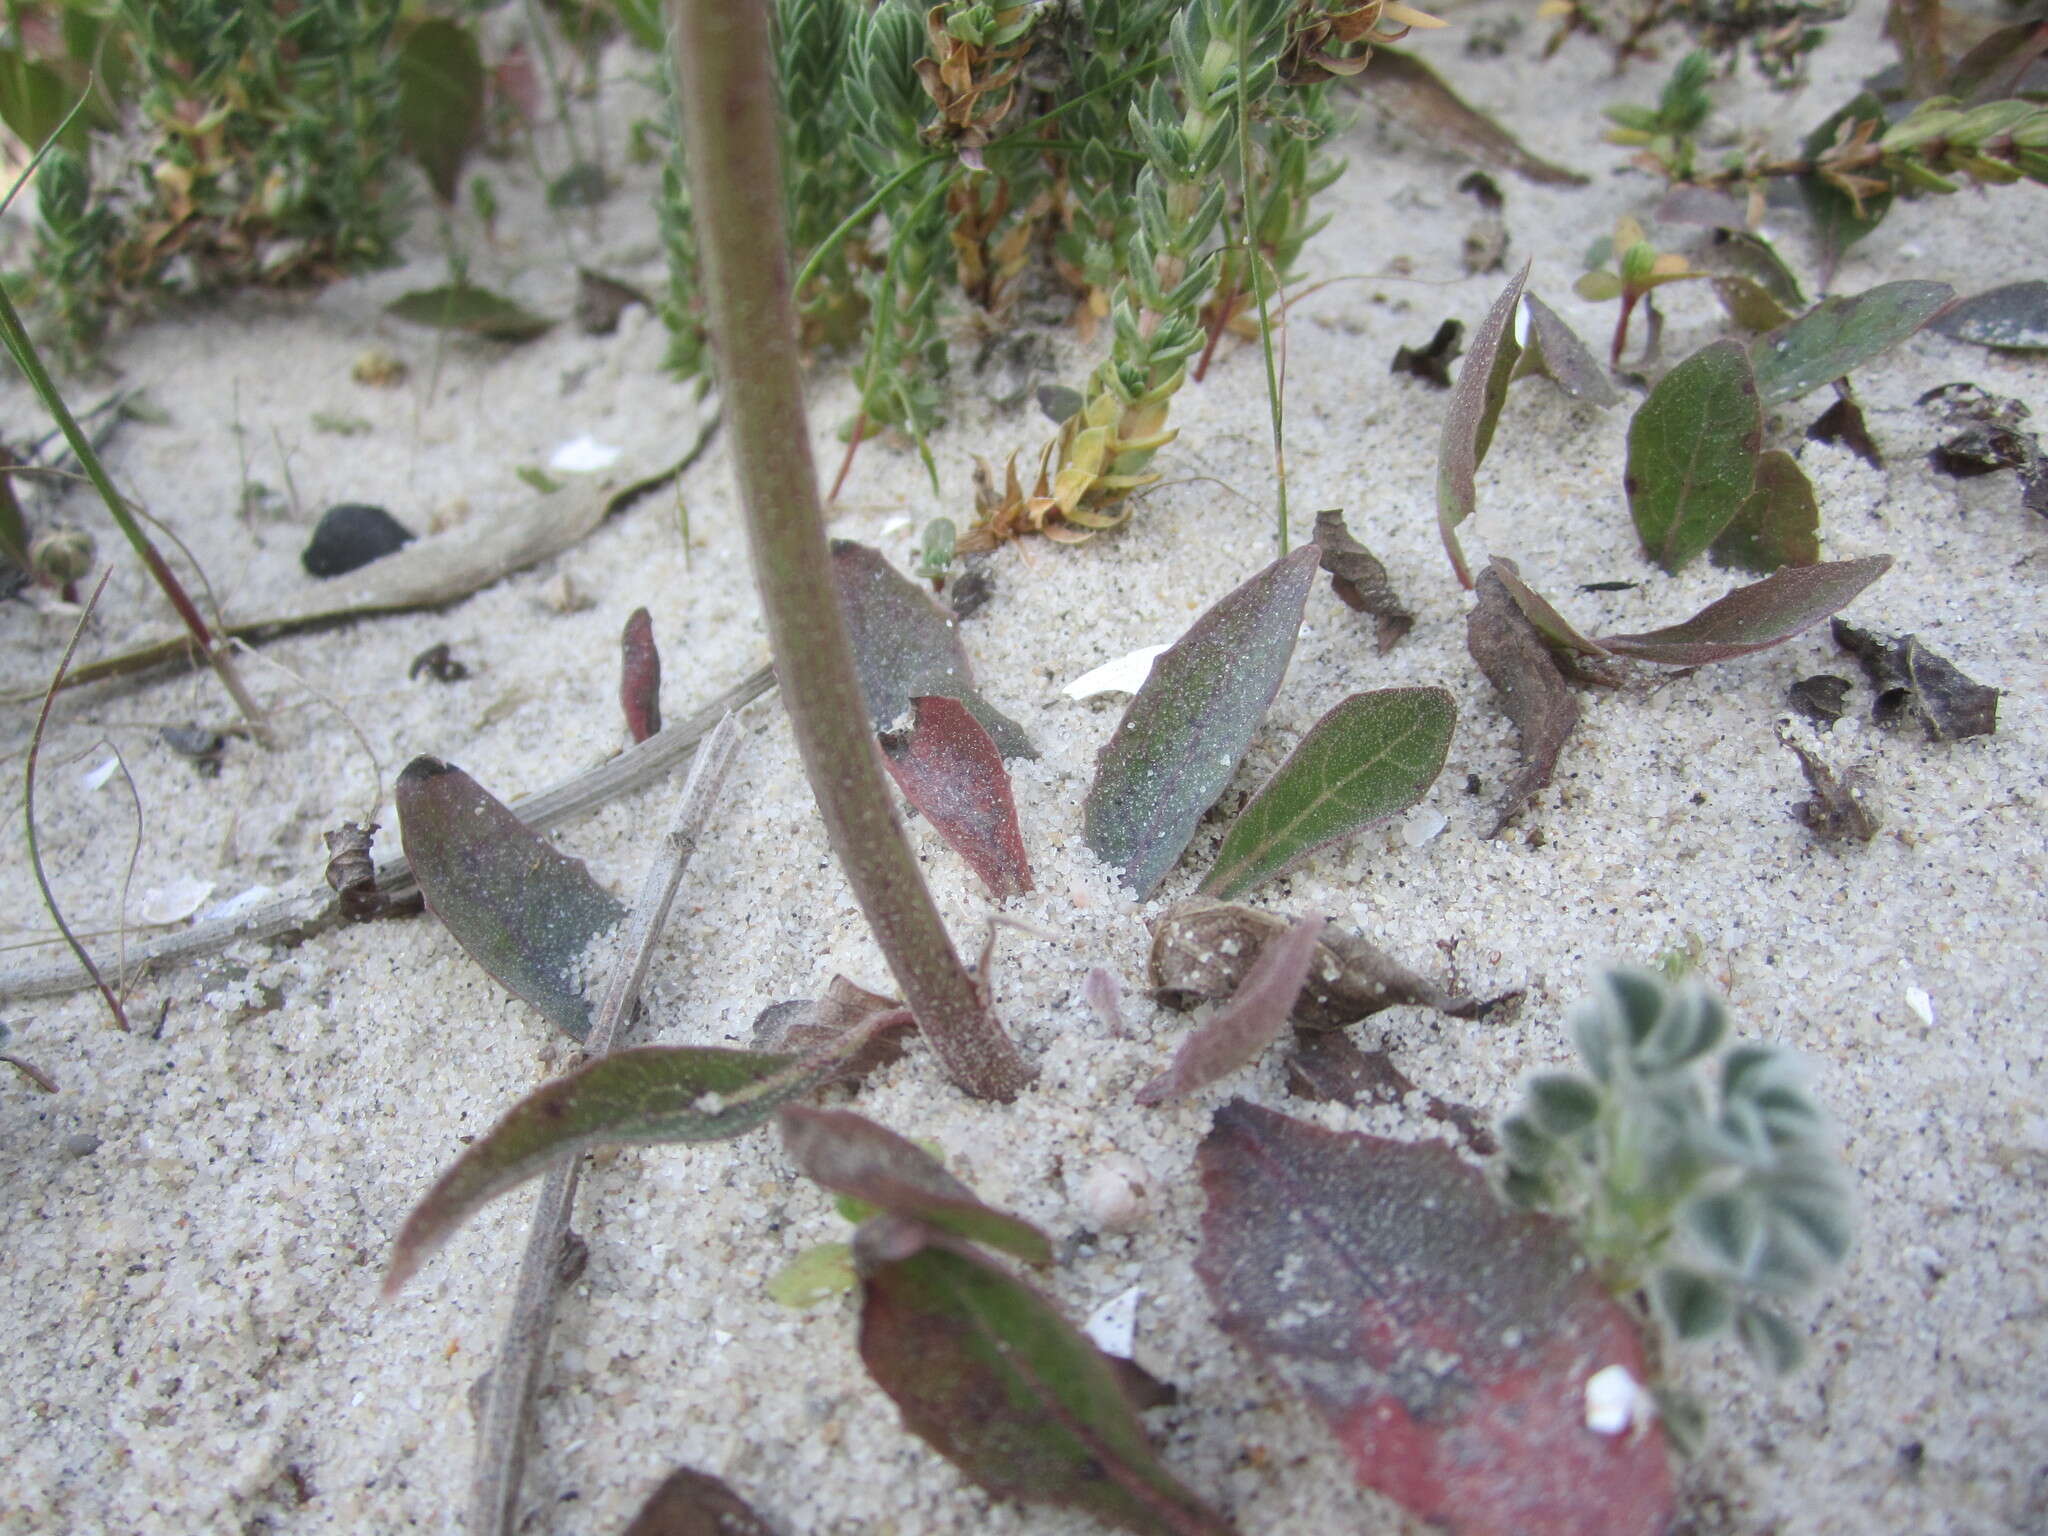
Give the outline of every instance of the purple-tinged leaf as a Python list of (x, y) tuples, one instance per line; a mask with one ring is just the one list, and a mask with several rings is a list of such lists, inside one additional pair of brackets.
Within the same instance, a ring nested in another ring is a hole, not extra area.
[(919, 696), (912, 699), (913, 721), (910, 731), (880, 736), (885, 766), (903, 794), (954, 850), (962, 855), (998, 901), (1033, 890), (1033, 877), (1017, 820), (1010, 780), (995, 742), (963, 703), (947, 696)]
[(1023, 730), (980, 696), (958, 636), (958, 620), (877, 551), (850, 541), (834, 540), (831, 547), (834, 578), (872, 724), (877, 732), (889, 729), (908, 711), (913, 697), (939, 695), (959, 700), (988, 732), (1005, 758), (1035, 758), (1038, 754)]
[(1752, 349), (1756, 388), (1763, 403), (1774, 404), (1794, 399), (1849, 373), (1912, 335), (1955, 296), (1948, 283), (1905, 280), (1885, 284), (1858, 295), (1830, 298), (1776, 333), (1760, 338)]
[(1130, 888), (1142, 899), (1150, 895), (1184, 852), (1201, 817), (1227, 787), (1277, 690), (1293, 650), (1321, 550), (1311, 543), (1269, 566), (1221, 599), (1153, 663), (1149, 676), (1098, 756), (1095, 779), (1084, 804), (1084, 838), (1098, 859), (1122, 871)]
[(1562, 655), (1573, 654), (1600, 659), (1609, 655), (1603, 647), (1579, 633), (1553, 606), (1522, 579), (1515, 563), (1504, 557), (1493, 557), (1488, 569), (1552, 650)]
[(1364, 1051), (1347, 1031), (1335, 1030), (1298, 1032), (1287, 1061), (1288, 1092), (1314, 1102), (1336, 1102), (1348, 1107), (1401, 1105), (1409, 1095), (1420, 1093), (1425, 1116), (1456, 1128), (1465, 1146), (1476, 1155), (1487, 1156), (1498, 1150), (1498, 1142), (1479, 1114), (1467, 1105), (1449, 1102), (1419, 1090), (1415, 1082), (1402, 1073), (1385, 1050)]
[(1881, 825), (1874, 790), (1867, 772), (1853, 768), (1840, 775), (1829, 764), (1802, 744), (1787, 731), (1780, 729), (1779, 740), (1796, 757), (1812, 795), (1795, 807), (1794, 814), (1822, 843), (1846, 841), (1869, 843)]
[(1763, 575), (1785, 567), (1813, 565), (1820, 562), (1819, 509), (1813, 490), (1797, 461), (1785, 451), (1771, 448), (1758, 457), (1753, 488), (1736, 515), (1710, 547), (1710, 559), (1718, 566), (1735, 566)]
[(1948, 741), (1995, 733), (1999, 690), (1975, 682), (1939, 654), (1922, 645), (1915, 635), (1896, 636), (1858, 629), (1837, 619), (1831, 629), (1838, 644), (1856, 656), (1877, 694), (1872, 714), (1880, 725), (1894, 725), (1908, 719), (1917, 720), (1931, 740)]
[(1455, 727), (1456, 707), (1449, 693), (1438, 687), (1388, 689), (1350, 696), (1332, 708), (1303, 737), (1295, 749), (1233, 821), (1201, 892), (1229, 900), (1290, 868), (1315, 851), (1418, 803), (1441, 772)]
[(1708, 548), (1734, 518), (1751, 490), (1762, 436), (1762, 413), (1748, 355), (1738, 343), (1725, 339), (1699, 350), (1659, 381), (1631, 421), (1624, 484), (1634, 522), (1645, 551), (1668, 572), (1676, 572)]
[(1287, 1029), (1295, 1002), (1309, 976), (1326, 919), (1318, 916), (1295, 920), (1281, 936), (1261, 949), (1229, 1003), (1184, 1040), (1167, 1070), (1142, 1087), (1135, 1098), (1140, 1105), (1155, 1105), (1181, 1098), (1218, 1081), (1251, 1062)]
[(722, 1048), (651, 1046), (622, 1049), (587, 1063), (529, 1094), (462, 1152), (409, 1215), (396, 1240), (384, 1285), (385, 1296), (392, 1296), (461, 1223), (493, 1198), (540, 1174), (560, 1159), (599, 1145), (653, 1145), (731, 1139), (752, 1129), (785, 1103), (837, 1078), (873, 1035), (898, 1023), (898, 1014), (876, 1014), (820, 1051), (802, 1057)]
[(1454, 530), (1476, 509), (1476, 472), (1490, 442), (1519, 350), (1511, 326), (1530, 268), (1527, 261), (1479, 324), (1448, 404), (1440, 439), (1437, 478), (1437, 500), (1440, 535), (1459, 582), (1468, 589), (1474, 584)]
[(647, 1499), (623, 1536), (779, 1536), (775, 1529), (717, 1477), (688, 1468), (679, 1468), (668, 1476)]
[(1579, 704), (1538, 628), (1526, 617), (1508, 589), (1496, 559), (1479, 577), (1475, 604), (1467, 620), (1467, 650), (1501, 697), (1502, 707), (1520, 732), (1522, 767), (1496, 804), (1495, 822), (1488, 836), (1498, 836), (1504, 827), (1552, 777), (1558, 755), (1579, 719)]
[(432, 757), (419, 756), (401, 773), (395, 791), (403, 848), (427, 904), (465, 951), (492, 977), (573, 1038), (582, 1041), (591, 1023), (583, 976), (592, 943), (623, 920), (625, 907), (596, 884), (581, 861), (565, 856), (461, 770)]
[(1787, 568), (1757, 583), (1735, 589), (1683, 623), (1647, 633), (1599, 636), (1598, 643), (1616, 654), (1669, 666), (1693, 666), (1742, 657), (1785, 642), (1838, 611), (1884, 574), (1893, 562), (1889, 555)]
[(1525, 293), (1522, 301), (1528, 328), (1522, 357), (1517, 366), (1517, 374), (1536, 374), (1550, 379), (1571, 398), (1604, 410), (1621, 400), (1604, 367), (1570, 326), (1534, 293)]
[(1955, 340), (1970, 342), (1996, 349), (2030, 351), (2048, 348), (2048, 281), (2033, 279), (2001, 286), (1957, 302), (1928, 323), (1930, 330)]
[(761, 1010), (754, 1022), (750, 1043), (754, 1050), (802, 1055), (823, 1051), (877, 1013), (889, 1013), (901, 1021), (896, 1027), (869, 1033), (866, 1045), (845, 1063), (840, 1079), (858, 1082), (874, 1070), (903, 1058), (905, 1038), (915, 1031), (914, 1022), (899, 1000), (863, 989), (842, 975), (834, 975), (823, 998), (786, 1001)]
[(1197, 1270), (1224, 1329), (1306, 1400), (1336, 1436), (1360, 1480), (1453, 1536), (1590, 1536), (1663, 1532), (1677, 1516), (1664, 1434), (1655, 1421), (1631, 1435), (1605, 1436), (1588, 1427), (1585, 1388), (1596, 1372), (1618, 1365), (1640, 1381), (1651, 1375), (1636, 1324), (1603, 1290), (1563, 1222), (1505, 1208), (1479, 1172), (1442, 1144), (1411, 1145), (1359, 1134), (1330, 1132), (1239, 1100), (1220, 1109), (1197, 1157), (1207, 1202)]
[(1314, 540), (1321, 550), (1320, 567), (1331, 576), (1334, 593), (1349, 609), (1374, 615), (1376, 648), (1383, 655), (1412, 629), (1416, 616), (1401, 603), (1381, 562), (1350, 534), (1340, 510), (1328, 510), (1317, 513)]
[(855, 1112), (787, 1105), (777, 1115), (784, 1146), (803, 1174), (832, 1192), (857, 1199), (884, 1211), (1008, 1253), (1036, 1265), (1050, 1264), (1053, 1250), (1045, 1234), (1029, 1223), (986, 1205), (924, 1149)]
[(651, 616), (645, 607), (639, 607), (628, 617), (622, 636), (621, 703), (631, 737), (636, 744), (647, 740), (661, 729), (660, 691), (661, 685), (661, 663), (652, 628)]
[(1233, 1528), (1175, 1480), (1156, 1459), (1134, 1405), (1110, 1360), (1039, 1293), (972, 1252), (946, 1244), (927, 1227), (885, 1216), (859, 1228), (854, 1245), (863, 1294), (859, 1347), (868, 1371), (901, 1411), (906, 1426), (996, 1497), (1077, 1508), (1137, 1536), (1229, 1536)]

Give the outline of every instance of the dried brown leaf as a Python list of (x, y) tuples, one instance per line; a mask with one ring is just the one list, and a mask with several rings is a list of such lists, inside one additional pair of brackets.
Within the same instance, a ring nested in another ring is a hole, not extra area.
[(1349, 532), (1341, 510), (1324, 510), (1316, 515), (1314, 542), (1321, 548), (1320, 565), (1332, 577), (1333, 592), (1353, 611), (1374, 615), (1376, 648), (1383, 655), (1412, 629), (1415, 619), (1396, 594), (1383, 564)]
[(1262, 947), (1227, 1005), (1184, 1040), (1167, 1070), (1141, 1088), (1135, 1099), (1140, 1105), (1155, 1105), (1188, 1096), (1250, 1063), (1285, 1030), (1295, 1001), (1308, 977), (1326, 919), (1318, 916), (1294, 920), (1279, 937)]
[(1498, 836), (1505, 826), (1552, 777), (1559, 753), (1579, 720), (1579, 704), (1540, 632), (1514, 600), (1494, 560), (1478, 577), (1475, 604), (1467, 620), (1467, 650), (1501, 697), (1502, 708), (1520, 732), (1522, 766), (1498, 801), (1491, 836)]

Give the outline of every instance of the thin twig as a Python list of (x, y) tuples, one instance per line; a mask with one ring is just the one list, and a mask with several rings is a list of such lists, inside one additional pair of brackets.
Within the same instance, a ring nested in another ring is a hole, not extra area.
[[(547, 1175), (537, 1198), (511, 1311), (481, 1404), (467, 1528), (470, 1536), (504, 1536), (512, 1530), (547, 1337), (569, 1257), (570, 1226), (581, 1159), (564, 1158)], [(679, 883), (700, 838), (739, 742), (735, 717), (728, 712), (698, 749), (675, 820), (649, 869), (641, 891), (625, 922), (624, 946), (613, 969), (585, 1044), (592, 1059), (611, 1052), (635, 1003)]]

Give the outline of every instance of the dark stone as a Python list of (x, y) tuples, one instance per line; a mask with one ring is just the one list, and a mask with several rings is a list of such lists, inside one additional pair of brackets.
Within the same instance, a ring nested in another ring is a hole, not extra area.
[(320, 519), (301, 559), (306, 572), (316, 578), (326, 578), (347, 574), (393, 552), (414, 539), (415, 535), (379, 506), (349, 503), (332, 506)]

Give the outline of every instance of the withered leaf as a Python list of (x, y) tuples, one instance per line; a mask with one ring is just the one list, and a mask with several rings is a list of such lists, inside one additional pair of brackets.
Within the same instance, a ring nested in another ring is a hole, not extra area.
[(608, 336), (615, 332), (625, 309), (636, 304), (648, 309), (654, 309), (646, 294), (636, 287), (587, 267), (578, 267), (578, 289), (574, 309), (579, 327), (586, 335)]
[(1448, 390), (1452, 383), (1450, 365), (1460, 354), (1464, 327), (1462, 321), (1452, 318), (1444, 321), (1426, 344), (1418, 348), (1403, 344), (1398, 347), (1389, 371), (1395, 374), (1409, 374), (1438, 389)]
[(661, 683), (661, 666), (648, 609), (640, 606), (628, 618), (622, 635), (621, 702), (629, 733), (635, 743), (645, 741), (661, 729), (660, 691)]
[(1871, 842), (1879, 827), (1878, 811), (1868, 775), (1857, 768), (1838, 775), (1830, 765), (1786, 732), (1780, 732), (1780, 742), (1796, 756), (1812, 795), (1795, 808), (1796, 817), (1822, 842), (1844, 841)]
[(947, 696), (916, 696), (911, 701), (913, 720), (909, 732), (882, 734), (883, 763), (901, 791), (949, 845), (962, 856), (999, 901), (1033, 890), (1033, 877), (1017, 819), (1010, 779), (996, 743), (963, 703)]
[(1664, 1434), (1657, 1422), (1630, 1436), (1605, 1437), (1586, 1426), (1585, 1385), (1599, 1371), (1618, 1364), (1640, 1381), (1650, 1373), (1637, 1325), (1605, 1291), (1562, 1221), (1506, 1208), (1480, 1173), (1440, 1143), (1412, 1145), (1364, 1135), (1336, 1133), (1236, 1100), (1219, 1110), (1197, 1157), (1207, 1203), (1196, 1269), (1223, 1328), (1301, 1396), (1335, 1434), (1361, 1482), (1388, 1495), (1422, 1520), (1458, 1536), (1583, 1536), (1589, 1532), (1663, 1532), (1677, 1514)]
[(623, 1536), (777, 1536), (777, 1532), (719, 1478), (690, 1468), (677, 1468), (654, 1490), (627, 1528)]
[(1520, 733), (1522, 766), (1497, 803), (1494, 824), (1488, 836), (1497, 836), (1505, 826), (1552, 777), (1559, 752), (1580, 718), (1579, 704), (1538, 629), (1523, 613), (1492, 562), (1478, 579), (1475, 604), (1467, 620), (1467, 650), (1501, 697), (1503, 709)]
[(1432, 146), (1461, 153), (1490, 168), (1511, 172), (1533, 183), (1551, 185), (1584, 185), (1584, 175), (1536, 156), (1496, 122), (1461, 99), (1436, 72), (1414, 55), (1384, 46), (1373, 50), (1371, 67), (1353, 77), (1355, 85), (1371, 104), (1390, 115)]
[[(900, 1000), (865, 990), (842, 975), (834, 975), (823, 998), (780, 1002), (761, 1011), (754, 1023), (750, 1045), (758, 1051), (804, 1055), (821, 1051), (874, 1014), (901, 1012)], [(900, 1025), (873, 1034), (860, 1052), (847, 1061), (842, 1077), (857, 1081), (877, 1069), (903, 1058), (905, 1038), (914, 1030), (914, 1022), (902, 1011)]]
[(1292, 921), (1283, 933), (1260, 948), (1227, 1005), (1184, 1039), (1168, 1069), (1141, 1088), (1135, 1099), (1140, 1105), (1155, 1105), (1184, 1097), (1216, 1082), (1256, 1059), (1287, 1028), (1293, 1004), (1308, 979), (1326, 919), (1316, 916)]
[(1884, 466), (1883, 454), (1869, 431), (1862, 410), (1852, 394), (1843, 393), (1805, 430), (1808, 440), (1839, 445), (1847, 449), (1873, 468), (1881, 470)]
[(1383, 564), (1349, 532), (1341, 510), (1318, 511), (1313, 538), (1321, 551), (1320, 567), (1332, 577), (1332, 590), (1352, 611), (1372, 614), (1375, 619), (1375, 639), (1378, 652), (1384, 654), (1413, 628), (1415, 616), (1399, 601)]
[(1795, 681), (1788, 689), (1788, 700), (1799, 713), (1818, 723), (1829, 724), (1846, 714), (1846, 702), (1851, 686), (1848, 680), (1831, 674), (1819, 674)]
[(1894, 636), (1857, 628), (1837, 618), (1831, 628), (1838, 645), (1855, 655), (1877, 693), (1872, 715), (1880, 724), (1892, 725), (1916, 719), (1931, 740), (1948, 741), (1995, 733), (1999, 690), (1976, 683), (1943, 657), (1919, 643), (1915, 635)]
[[(1364, 1051), (1346, 1031), (1330, 1030), (1298, 1033), (1287, 1061), (1289, 1093), (1314, 1102), (1336, 1102), (1353, 1108), (1363, 1105), (1399, 1105), (1418, 1086), (1394, 1065), (1391, 1055), (1384, 1050)], [(1498, 1149), (1498, 1142), (1476, 1110), (1424, 1093), (1422, 1110), (1430, 1118), (1456, 1127), (1466, 1148), (1480, 1156), (1490, 1155)]]

